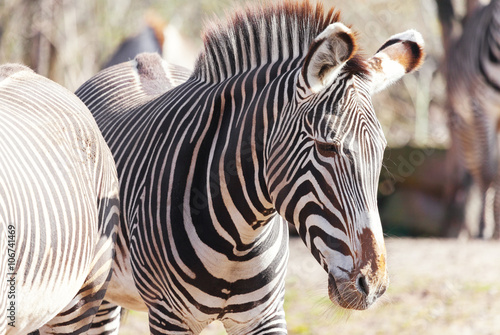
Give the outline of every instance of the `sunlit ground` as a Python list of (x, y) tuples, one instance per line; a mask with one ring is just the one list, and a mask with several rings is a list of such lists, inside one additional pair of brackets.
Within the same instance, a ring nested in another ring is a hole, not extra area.
[[(390, 238), (386, 240), (391, 286), (379, 303), (369, 310), (361, 312), (346, 312), (334, 307), (327, 298), (326, 289), (327, 282), (326, 275), (299, 240), (292, 238), (290, 246), (290, 259), (285, 306), (286, 310), (289, 334), (327, 335), (332, 334), (380, 334), (463, 335), (500, 334), (500, 243), (480, 241), (473, 241), (414, 239), (402, 239)], [(148, 334), (147, 316), (143, 313), (130, 312), (119, 334)], [(206, 335), (219, 335), (226, 334), (220, 323), (214, 323), (201, 334)]]

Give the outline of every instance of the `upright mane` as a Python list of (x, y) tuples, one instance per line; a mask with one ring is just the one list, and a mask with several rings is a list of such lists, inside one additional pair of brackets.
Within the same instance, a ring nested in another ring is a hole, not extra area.
[(204, 49), (198, 57), (193, 75), (206, 81), (213, 82), (219, 82), (225, 79), (261, 66), (261, 65), (301, 59), (305, 56), (312, 40), (330, 24), (339, 21), (340, 13), (332, 8), (326, 14), (321, 3), (313, 5), (308, 1), (284, 1), (268, 6), (258, 5), (239, 10), (224, 22), (220, 21), (211, 21), (203, 33)]

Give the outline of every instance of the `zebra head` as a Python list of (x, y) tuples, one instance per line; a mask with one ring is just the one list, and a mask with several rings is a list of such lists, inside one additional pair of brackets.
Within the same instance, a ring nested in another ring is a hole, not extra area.
[(377, 207), (377, 187), (386, 142), (381, 126), (377, 120), (371, 100), (371, 94), (381, 90), (405, 74), (417, 68), (423, 60), (423, 41), (419, 32), (409, 31), (391, 37), (372, 58), (363, 59), (356, 54), (355, 36), (349, 28), (338, 22), (330, 25), (313, 40), (300, 70), (296, 72), (294, 97), (282, 109), (274, 126), (268, 153), (268, 182), (271, 198), (280, 215), (295, 225), (301, 237), (314, 256), (327, 272), (329, 279), (328, 287), (330, 299), (343, 307), (353, 309), (366, 309), (376, 301), (386, 290), (388, 282), (386, 267), (386, 253), (381, 223)]

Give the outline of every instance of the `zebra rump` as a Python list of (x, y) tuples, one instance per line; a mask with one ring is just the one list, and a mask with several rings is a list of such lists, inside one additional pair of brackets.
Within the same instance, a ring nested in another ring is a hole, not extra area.
[(8, 64), (0, 67), (0, 233), (2, 286), (9, 277), (9, 286), (1, 291), (0, 334), (25, 334), (38, 330), (42, 334), (85, 334), (90, 328), (110, 280), (114, 253), (114, 245), (119, 216), (118, 181), (114, 160), (90, 112), (75, 95), (57, 84), (20, 65)]

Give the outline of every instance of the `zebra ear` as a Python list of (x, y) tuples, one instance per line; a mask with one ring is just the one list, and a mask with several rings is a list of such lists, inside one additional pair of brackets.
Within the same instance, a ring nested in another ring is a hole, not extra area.
[(354, 55), (357, 49), (354, 35), (349, 28), (338, 22), (329, 25), (322, 33), (318, 35), (310, 45), (308, 53), (305, 58), (301, 74), (304, 83), (313, 93), (317, 93), (330, 84), (335, 80), (344, 64)]
[(423, 50), (424, 46), (424, 41), (420, 33), (414, 30), (407, 30), (409, 31), (394, 35), (386, 41), (373, 57), (368, 60), (368, 64), (372, 77), (371, 93), (375, 93), (381, 91), (399, 79), (404, 75), (419, 68), (423, 62), (425, 54)]

